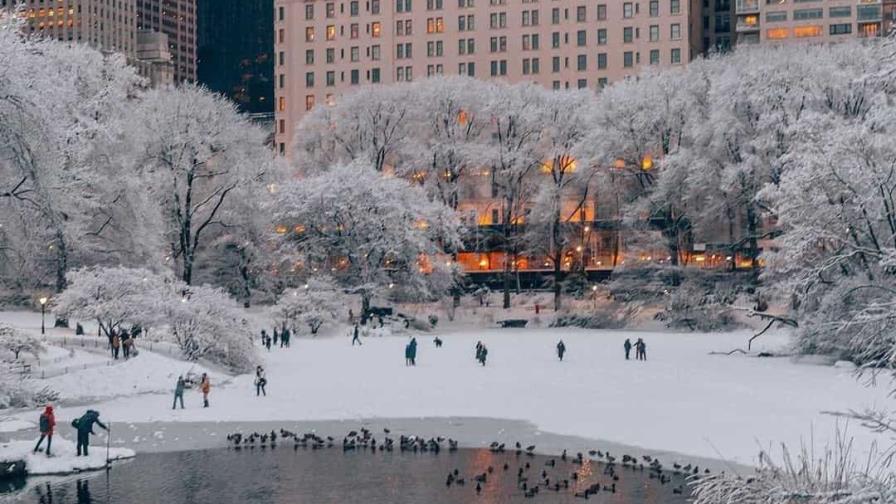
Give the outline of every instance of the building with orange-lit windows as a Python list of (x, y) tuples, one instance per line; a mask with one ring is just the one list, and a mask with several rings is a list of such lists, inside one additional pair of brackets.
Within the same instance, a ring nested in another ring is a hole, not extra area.
[(827, 43), (854, 37), (864, 38), (881, 36), (885, 30), (889, 30), (892, 17), (887, 18), (885, 11), (892, 13), (893, 9), (891, 5), (879, 0), (735, 0), (737, 43), (784, 43), (788, 42)]

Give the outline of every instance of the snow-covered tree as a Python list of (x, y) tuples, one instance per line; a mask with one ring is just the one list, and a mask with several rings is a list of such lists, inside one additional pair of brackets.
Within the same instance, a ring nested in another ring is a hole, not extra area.
[[(21, 37), (19, 32), (5, 27), (0, 35), (0, 66), (4, 67), (0, 80), (0, 95), (4, 96), (0, 111), (0, 199), (9, 211), (0, 212), (0, 223), (15, 225), (17, 220), (27, 219), (31, 228), (26, 233), (7, 233), (3, 238), (11, 241), (0, 246), (15, 258), (28, 254), (42, 258), (50, 272), (57, 292), (65, 288), (65, 274), (70, 262), (117, 249), (112, 233), (115, 213), (126, 203), (116, 182), (121, 179), (119, 167), (109, 163), (107, 147), (115, 141), (117, 130), (115, 126), (140, 82), (133, 68), (128, 66), (121, 55), (105, 54), (80, 44), (69, 44), (48, 40), (32, 40)], [(25, 238), (25, 244), (42, 240), (40, 249), (23, 250), (16, 239)], [(118, 252), (117, 258), (128, 257)]]
[[(578, 160), (575, 156), (588, 131), (593, 95), (586, 91), (561, 91), (550, 94), (544, 103), (542, 140), (543, 162), (537, 175), (537, 193), (530, 206), (531, 210), (526, 223), (525, 238), (529, 251), (547, 257), (553, 268), (554, 280), (554, 310), (560, 310), (564, 260), (569, 252), (575, 251), (581, 253), (585, 234), (583, 222), (587, 213), (591, 184), (597, 172), (594, 165), (587, 161)], [(580, 253), (577, 257), (577, 264), (583, 268)]]
[(422, 80), (408, 87), (409, 112), (405, 118), (412, 126), (408, 129), (409, 141), (403, 143), (396, 169), (399, 175), (424, 185), (428, 191), (449, 207), (457, 209), (463, 182), (469, 170), (479, 168), (483, 162), (485, 146), (483, 132), (489, 125), (485, 109), (489, 99), (494, 93), (493, 84), (477, 79), (462, 77), (438, 77)]
[(169, 247), (168, 258), (176, 263), (180, 279), (191, 284), (199, 255), (215, 231), (233, 225), (233, 221), (240, 217), (235, 209), (235, 201), (248, 186), (265, 186), (264, 176), (270, 166), (272, 154), (264, 144), (264, 132), (238, 113), (231, 102), (195, 86), (182, 86), (175, 89), (152, 90), (143, 97), (135, 113), (135, 161), (136, 171), (145, 177), (149, 190), (161, 205), (165, 235)]
[(192, 286), (179, 282), (174, 286), (181, 296), (167, 298), (162, 311), (168, 330), (168, 338), (178, 345), (186, 359), (194, 361), (204, 359), (240, 372), (250, 371), (256, 363), (256, 357), (252, 339), (252, 331), (247, 321), (242, 315), (240, 306), (223, 289), (206, 286)]
[(305, 270), (327, 271), (350, 292), (361, 296), (364, 315), (368, 311), (372, 297), (388, 293), (396, 284), (403, 290), (429, 295), (437, 293), (447, 286), (432, 284), (431, 280), (438, 277), (427, 272), (441, 267), (441, 261), (431, 260), (435, 255), (458, 242), (460, 225), (455, 214), (443, 204), (429, 200), (423, 189), (399, 178), (385, 176), (363, 161), (347, 165), (338, 165), (319, 175), (285, 183), (277, 193), (274, 202), (274, 219), (285, 233), (282, 237), (282, 248), (293, 263), (299, 261)]
[(297, 127), (295, 160), (300, 169), (307, 173), (314, 173), (338, 163), (348, 163), (356, 160), (366, 163), (377, 171), (383, 171), (387, 164), (394, 163), (396, 154), (405, 140), (411, 124), (406, 118), (408, 111), (407, 91), (411, 89), (409, 85), (369, 86), (343, 96), (332, 106), (318, 106), (305, 116)]
[(148, 270), (119, 267), (85, 267), (68, 273), (66, 290), (51, 300), (53, 310), (62, 317), (83, 320), (96, 320), (102, 332), (107, 336), (125, 324), (135, 324), (146, 327), (163, 323), (162, 309), (170, 298), (175, 296), (171, 280)]
[(0, 349), (4, 350), (12, 354), (16, 361), (22, 352), (29, 353), (36, 356), (43, 351), (43, 346), (41, 342), (30, 333), (4, 324), (0, 324)]
[(302, 328), (306, 328), (315, 336), (322, 325), (337, 320), (340, 314), (344, 312), (346, 298), (341, 289), (330, 276), (318, 275), (308, 279), (304, 285), (294, 289), (288, 289), (282, 294), (274, 308), (275, 315), (284, 326), (288, 326), (294, 333), (298, 333)]
[(493, 191), (500, 202), (500, 236), (501, 248), (504, 254), (503, 275), (503, 308), (510, 308), (510, 294), (517, 257), (521, 247), (519, 237), (527, 217), (527, 205), (530, 194), (531, 177), (545, 161), (545, 154), (542, 143), (542, 134), (544, 130), (545, 104), (549, 92), (532, 82), (497, 88), (490, 99), (486, 111), (491, 124), (485, 133), (490, 136), (488, 155), (483, 159), (490, 168)]

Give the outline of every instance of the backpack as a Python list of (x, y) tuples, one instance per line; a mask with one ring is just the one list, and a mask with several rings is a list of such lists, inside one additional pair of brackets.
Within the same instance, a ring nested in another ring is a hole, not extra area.
[(48, 416), (44, 413), (43, 412), (40, 416), (39, 421), (39, 427), (41, 432), (44, 433), (44, 432), (48, 432), (50, 427), (49, 424), (49, 420)]
[(73, 428), (78, 429), (79, 427), (79, 418), (76, 418), (72, 420), (71, 425)]

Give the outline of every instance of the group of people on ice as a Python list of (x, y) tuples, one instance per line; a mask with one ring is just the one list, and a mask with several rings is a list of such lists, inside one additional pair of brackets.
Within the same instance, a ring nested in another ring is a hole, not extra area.
[(488, 354), (488, 350), (486, 346), (479, 340), (476, 345), (476, 360), (483, 366), (485, 366)]
[(631, 343), (630, 339), (627, 338), (624, 343), (625, 359), (630, 361), (630, 351), (634, 346), (636, 353), (636, 360), (647, 360), (646, 348), (646, 344), (642, 338), (638, 338), (634, 345)]
[[(187, 382), (182, 375), (178, 377), (175, 387), (174, 394), (174, 401), (172, 409), (175, 409), (179, 400), (181, 409), (184, 409), (184, 404), (183, 400), (184, 392), (187, 387)], [(209, 402), (208, 398), (210, 390), (210, 379), (206, 373), (203, 373), (199, 382), (198, 389), (203, 395), (203, 408), (209, 408)]]
[(131, 356), (131, 352), (135, 353), (133, 349), (135, 339), (141, 330), (133, 326), (130, 331), (123, 328), (117, 330), (113, 328), (108, 332), (107, 336), (109, 343), (109, 347), (112, 358), (116, 360), (119, 359), (119, 355), (123, 353), (123, 358), (127, 360)]
[(275, 326), (272, 332), (272, 336), (268, 334), (266, 330), (261, 330), (261, 343), (269, 352), (272, 346), (282, 348), (290, 346), (291, 333), (289, 329), (284, 326), (280, 332)]
[[(90, 436), (94, 434), (92, 426), (97, 425), (109, 432), (109, 427), (99, 420), (100, 414), (98, 411), (89, 409), (81, 417), (74, 419), (71, 423), (72, 427), (76, 429), (77, 445), (77, 456), (88, 456)], [(33, 451), (36, 453), (40, 451), (45, 453), (48, 457), (52, 456), (51, 449), (53, 436), (55, 431), (56, 421), (53, 405), (47, 405), (39, 418), (39, 423), (40, 437)], [(45, 440), (47, 441), (45, 450), (40, 447)]]

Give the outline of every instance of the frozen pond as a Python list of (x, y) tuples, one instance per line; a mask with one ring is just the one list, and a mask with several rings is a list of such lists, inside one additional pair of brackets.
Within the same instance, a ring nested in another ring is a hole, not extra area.
[[(142, 454), (131, 461), (116, 464), (111, 470), (60, 478), (33, 478), (26, 481), (5, 484), (0, 490), (14, 503), (93, 504), (121, 503), (152, 504), (163, 501), (167, 504), (273, 502), (291, 502), (357, 504), (419, 504), (506, 503), (529, 502), (517, 478), (521, 468), (528, 488), (538, 485), (539, 491), (534, 500), (552, 503), (582, 502), (575, 495), (598, 483), (602, 488), (589, 501), (612, 503), (685, 503), (688, 491), (681, 476), (673, 476), (662, 485), (658, 479), (649, 477), (649, 471), (615, 466), (616, 481), (606, 470), (606, 465), (588, 461), (581, 465), (557, 458), (518, 456), (512, 453), (494, 453), (486, 449), (462, 449), (454, 453), (344, 452), (340, 449), (311, 450), (289, 447), (230, 450), (224, 449)], [(456, 470), (465, 481), (464, 485), (446, 485), (447, 476)], [(475, 475), (486, 473), (486, 481), (477, 494)], [(551, 487), (544, 485), (544, 473)]]

